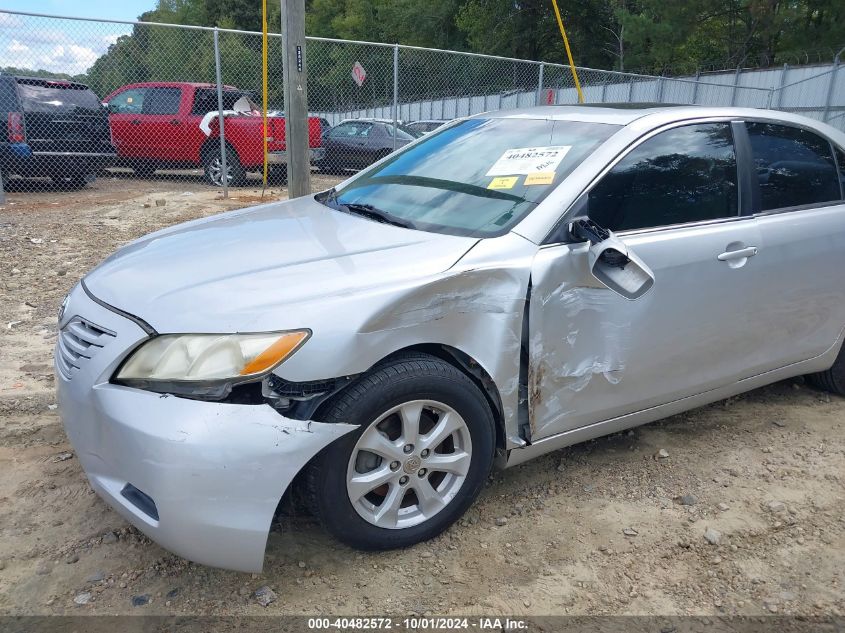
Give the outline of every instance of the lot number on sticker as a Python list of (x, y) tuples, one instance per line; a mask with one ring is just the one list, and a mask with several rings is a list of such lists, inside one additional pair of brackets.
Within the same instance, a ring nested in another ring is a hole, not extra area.
[(553, 172), (571, 148), (571, 146), (546, 146), (548, 147), (514, 148), (506, 150), (487, 172), (486, 176), (499, 176), (515, 174), (520, 174), (524, 175), (541, 172)]
[(514, 187), (518, 179), (516, 175), (511, 177), (498, 177), (494, 178), (488, 186), (488, 189), (510, 189)]
[(548, 185), (553, 183), (555, 172), (550, 171), (548, 172), (541, 172), (529, 174), (525, 177), (524, 185)]

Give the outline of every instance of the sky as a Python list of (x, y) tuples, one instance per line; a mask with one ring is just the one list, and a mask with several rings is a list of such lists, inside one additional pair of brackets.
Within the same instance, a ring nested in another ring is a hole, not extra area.
[(106, 52), (108, 48), (118, 37), (131, 31), (131, 26), (87, 21), (66, 20), (18, 15), (4, 12), (4, 10), (119, 20), (135, 20), (142, 13), (155, 7), (157, 0), (0, 0), (0, 67), (11, 66), (76, 74), (84, 73), (98, 57)]

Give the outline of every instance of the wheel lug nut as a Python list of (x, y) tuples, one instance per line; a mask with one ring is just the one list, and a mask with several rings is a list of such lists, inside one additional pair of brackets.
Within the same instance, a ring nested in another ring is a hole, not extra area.
[(430, 449), (425, 449), (421, 451), (421, 457), (424, 458), (428, 457), (430, 451), (428, 450)]
[(400, 466), (400, 463), (397, 461), (392, 461), (390, 465), (390, 469), (394, 471), (398, 470)]
[(420, 477), (424, 477), (426, 475), (427, 471), (425, 468), (421, 468), (418, 472), (418, 474)]
[(414, 447), (413, 446), (412, 444), (408, 444), (404, 446), (403, 450), (405, 454), (408, 454), (412, 452)]
[(406, 485), (409, 479), (407, 476), (402, 476), (399, 480), (400, 485)]

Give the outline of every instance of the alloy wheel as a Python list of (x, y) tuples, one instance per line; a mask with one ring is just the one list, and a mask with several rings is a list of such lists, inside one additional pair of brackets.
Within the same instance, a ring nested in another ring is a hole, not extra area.
[(442, 403), (430, 400), (415, 400), (393, 407), (368, 425), (353, 449), (347, 468), (347, 493), (356, 512), (370, 524), (386, 529), (401, 529), (420, 524), (444, 509), (457, 494), (469, 471), (472, 455), (472, 445), (469, 428), (463, 418), (452, 408)]

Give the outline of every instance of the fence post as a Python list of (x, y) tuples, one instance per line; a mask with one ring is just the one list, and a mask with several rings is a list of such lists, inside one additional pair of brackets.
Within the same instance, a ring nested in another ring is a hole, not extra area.
[(225, 127), (223, 111), (222, 81), (221, 62), (219, 46), (219, 31), (215, 26), (213, 36), (216, 76), (216, 84), (218, 112), (218, 123), (222, 170), (221, 175), (221, 180), (223, 188), (223, 197), (228, 199), (228, 175), (225, 134)]
[(694, 86), (693, 91), (692, 100), (692, 104), (697, 104), (697, 97), (699, 88), (700, 80), (700, 70), (701, 69), (697, 68), (696, 73)]
[(657, 97), (656, 99), (657, 103), (662, 103), (663, 95), (664, 82), (664, 78), (662, 75), (658, 77), (657, 93)]
[(2, 175), (2, 171), (0, 169), (0, 206), (5, 205), (6, 201), (6, 197), (3, 179)]
[(538, 82), (538, 87), (535, 100), (535, 105), (540, 105), (542, 102), (542, 95), (544, 79), (544, 63), (541, 62), (539, 65)]
[(777, 102), (777, 107), (780, 108), (782, 103), (782, 98), (783, 90), (786, 80), (786, 78), (789, 68), (787, 63), (784, 63), (782, 71), (780, 77), (780, 85), (777, 90), (778, 95)]
[(838, 52), (834, 59), (834, 65), (832, 70), (828, 88), (824, 111), (823, 119), (824, 123), (828, 121), (830, 113), (831, 104), (835, 88), (838, 71), (840, 63), (840, 55)]
[(398, 106), (399, 58), (399, 48), (398, 44), (394, 44), (393, 51), (393, 125), (393, 149), (395, 152), (397, 140), (398, 110)]
[(632, 102), (634, 86), (634, 77), (635, 76), (631, 75), (628, 92), (628, 96), (627, 100), (629, 103)]
[(739, 81), (740, 73), (742, 68), (738, 66), (735, 73), (734, 77), (734, 81), (731, 100), (731, 106), (734, 106), (735, 104)]

